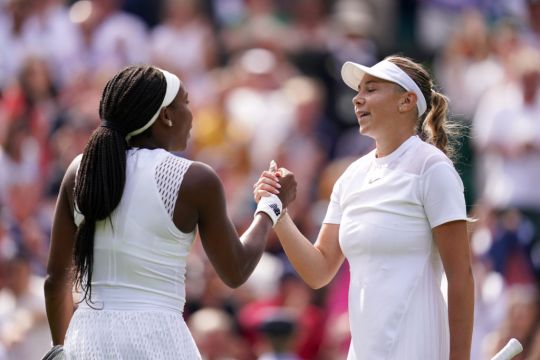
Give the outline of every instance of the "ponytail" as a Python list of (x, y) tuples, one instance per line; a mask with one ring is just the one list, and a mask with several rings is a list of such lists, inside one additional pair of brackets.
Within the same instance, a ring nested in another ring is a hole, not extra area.
[(411, 59), (401, 56), (389, 56), (386, 59), (398, 66), (417, 84), (426, 100), (427, 106), (426, 113), (419, 118), (418, 128), (418, 132), (421, 139), (435, 146), (452, 159), (456, 153), (452, 142), (459, 133), (460, 125), (448, 122), (448, 115), (449, 101), (447, 97), (435, 90), (432, 78), (425, 68)]
[(84, 215), (84, 219), (77, 229), (74, 256), (76, 271), (75, 285), (80, 287), (84, 294), (83, 299), (91, 299), (91, 285), (93, 265), (94, 236), (96, 221), (106, 219), (117, 206), (122, 196), (125, 183), (126, 156), (127, 144), (120, 132), (103, 127), (99, 127), (92, 135), (85, 148), (81, 161), (74, 190), (74, 196), (77, 209)]
[[(104, 88), (99, 107), (99, 113), (103, 124), (93, 132), (84, 150), (76, 179), (74, 191), (75, 208), (85, 217), (77, 229), (73, 257), (75, 269), (75, 285), (81, 289), (83, 294), (81, 301), (92, 302), (91, 297), (94, 250), (94, 238), (97, 221), (108, 219), (121, 200), (126, 180), (126, 153), (128, 146), (125, 135), (134, 130), (142, 128), (160, 108), (164, 97), (167, 85), (164, 76), (160, 70), (150, 66), (133, 66), (125, 69), (113, 77)], [(145, 136), (146, 131), (138, 136)]]
[(428, 112), (423, 122), (422, 123), (420, 136), (427, 142), (437, 147), (447, 155), (450, 156), (453, 151), (449, 145), (449, 131), (447, 123), (447, 116), (449, 104), (448, 102), (448, 98), (442, 94), (434, 90), (431, 90), (431, 102), (428, 106)]

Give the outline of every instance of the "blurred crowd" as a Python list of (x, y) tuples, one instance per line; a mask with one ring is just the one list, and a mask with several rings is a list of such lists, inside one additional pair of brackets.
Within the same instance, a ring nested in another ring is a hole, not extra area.
[[(373, 140), (360, 135), (351, 100), (355, 94), (341, 82), (339, 70), (346, 60), (369, 65), (394, 52), (421, 60), (435, 76), (440, 89), (451, 98), (452, 121), (460, 127), (460, 135), (454, 139), (457, 153), (454, 160), (464, 182), (469, 215), (476, 220), (469, 225), (477, 290), (472, 360), (489, 359), (511, 336), (520, 340), (526, 349), (519, 359), (540, 360), (540, 0), (85, 0), (0, 0), (0, 359), (37, 359), (51, 346), (44, 306), (43, 287), (53, 210), (62, 176), (100, 121), (97, 109), (103, 85), (115, 72), (131, 63), (151, 63), (178, 74), (187, 87), (194, 119), (189, 147), (181, 156), (211, 164), (225, 185), (229, 214), (240, 232), (250, 223), (253, 215), (252, 185), (272, 158), (295, 173), (299, 184), (297, 199), (289, 210), (302, 231), (312, 240), (316, 238), (335, 179), (353, 160), (374, 149)], [(350, 338), (347, 314), (348, 268), (346, 261), (333, 282), (322, 290), (312, 291), (302, 282), (287, 261), (277, 239), (272, 236), (259, 266), (247, 283), (235, 291), (224, 286), (211, 267), (198, 241), (190, 254), (187, 276), (187, 301), (184, 316), (205, 359), (272, 360), (277, 353), (288, 356), (281, 359), (345, 359)]]

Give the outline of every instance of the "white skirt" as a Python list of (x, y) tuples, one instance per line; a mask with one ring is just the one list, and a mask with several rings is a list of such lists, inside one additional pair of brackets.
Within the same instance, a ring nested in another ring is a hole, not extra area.
[(145, 359), (198, 360), (201, 356), (185, 322), (180, 314), (171, 312), (153, 311), (134, 311), (96, 310), (85, 308), (79, 308), (74, 314), (69, 325), (64, 343), (64, 349), (68, 359), (78, 360), (133, 359)]

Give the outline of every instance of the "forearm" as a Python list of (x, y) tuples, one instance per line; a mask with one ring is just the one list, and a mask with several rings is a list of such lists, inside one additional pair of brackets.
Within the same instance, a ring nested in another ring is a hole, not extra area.
[(448, 309), (450, 336), (450, 360), (457, 360), (470, 359), (471, 342), (473, 325), (474, 311), (474, 280), (471, 272), (468, 272), (467, 275), (451, 280), (449, 278), (448, 293)]
[(274, 229), (290, 262), (300, 276), (311, 288), (318, 289), (325, 285), (331, 280), (335, 273), (330, 268), (324, 254), (303, 235), (296, 226), (288, 214), (285, 214), (281, 220), (277, 224)]
[(56, 283), (47, 278), (44, 286), (47, 317), (53, 342), (54, 345), (63, 344), (65, 335), (73, 313), (74, 306), (70, 283)]
[(240, 264), (239, 285), (247, 280), (247, 279), (252, 273), (259, 261), (265, 249), (269, 233), (272, 228), (272, 224), (269, 217), (263, 213), (258, 213), (255, 217), (249, 228), (244, 232), (240, 238), (242, 245), (241, 258), (235, 263)]

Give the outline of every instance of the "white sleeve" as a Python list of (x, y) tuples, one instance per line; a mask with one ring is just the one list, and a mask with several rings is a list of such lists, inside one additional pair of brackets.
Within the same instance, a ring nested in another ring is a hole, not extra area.
[(434, 165), (423, 174), (423, 186), (422, 191), (424, 210), (431, 228), (435, 227), (448, 222), (458, 220), (466, 220), (467, 218), (463, 183), (456, 170), (448, 163), (442, 162)]
[(340, 202), (341, 196), (342, 180), (341, 176), (336, 182), (333, 187), (333, 189), (325, 218), (324, 217), (323, 223), (334, 224), (341, 224), (342, 211)]

